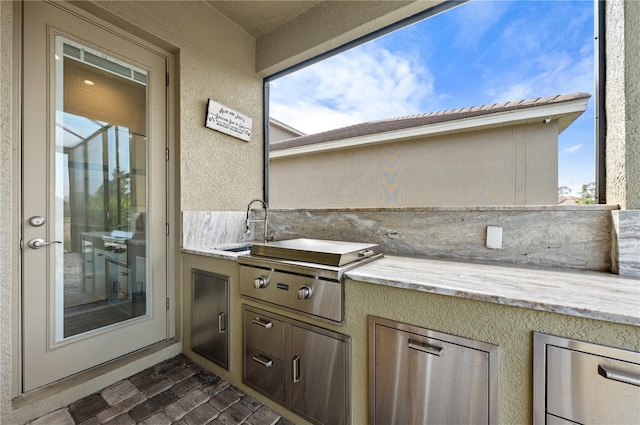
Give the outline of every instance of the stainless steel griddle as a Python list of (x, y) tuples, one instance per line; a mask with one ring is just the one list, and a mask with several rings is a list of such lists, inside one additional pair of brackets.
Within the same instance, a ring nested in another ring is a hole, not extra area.
[(255, 243), (248, 255), (240, 255), (237, 260), (240, 265), (240, 283), (241, 295), (253, 299), (334, 323), (344, 324), (344, 273), (349, 270), (375, 260), (383, 256), (380, 246), (375, 244), (300, 238), (266, 243)]
[(252, 246), (250, 253), (253, 256), (276, 258), (285, 260), (298, 261), (339, 267), (363, 259), (374, 256), (381, 253), (380, 247), (374, 244), (300, 238), (267, 243), (257, 243)]

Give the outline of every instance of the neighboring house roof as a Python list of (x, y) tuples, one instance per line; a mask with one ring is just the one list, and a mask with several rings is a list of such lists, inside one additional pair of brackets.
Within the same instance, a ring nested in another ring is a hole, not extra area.
[(380, 143), (392, 140), (402, 140), (439, 134), (468, 131), (482, 127), (497, 127), (522, 123), (551, 120), (558, 120), (558, 133), (560, 133), (585, 111), (591, 95), (585, 92), (500, 103), (441, 111), (418, 115), (367, 122), (314, 134), (288, 139), (270, 144), (270, 156), (273, 158)]
[(269, 118), (269, 124), (272, 126), (279, 128), (284, 131), (290, 133), (296, 137), (303, 136), (307, 135), (306, 134), (274, 118)]

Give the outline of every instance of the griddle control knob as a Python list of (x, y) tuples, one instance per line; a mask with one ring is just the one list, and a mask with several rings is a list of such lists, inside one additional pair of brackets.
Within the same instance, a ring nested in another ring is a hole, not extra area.
[(306, 285), (303, 285), (299, 288), (298, 293), (298, 299), (302, 300), (311, 298), (313, 294), (313, 291), (311, 287)]
[(259, 289), (265, 288), (269, 283), (269, 278), (266, 276), (258, 276), (254, 281), (254, 288)]

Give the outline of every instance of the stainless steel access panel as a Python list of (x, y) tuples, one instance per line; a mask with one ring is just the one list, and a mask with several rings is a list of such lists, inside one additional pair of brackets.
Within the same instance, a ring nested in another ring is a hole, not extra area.
[(375, 317), (369, 317), (370, 423), (379, 425), (396, 424), (498, 424), (498, 346)]
[(228, 295), (229, 277), (192, 268), (192, 331), (191, 335), (192, 343), (192, 350), (222, 367), (228, 370), (228, 348), (229, 344), (228, 323)]
[(569, 423), (574, 424), (615, 424), (619, 425), (640, 423), (640, 353), (539, 333), (534, 333), (534, 423), (553, 425)]

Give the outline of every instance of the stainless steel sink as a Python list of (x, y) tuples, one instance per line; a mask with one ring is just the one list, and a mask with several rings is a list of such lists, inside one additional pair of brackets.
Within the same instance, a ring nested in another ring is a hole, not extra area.
[(252, 246), (250, 245), (242, 245), (238, 246), (231, 246), (219, 247), (215, 248), (216, 250), (230, 252), (246, 252), (250, 251)]

